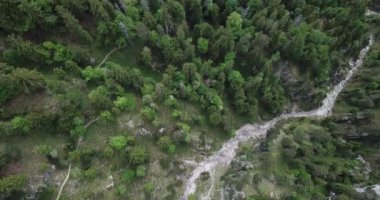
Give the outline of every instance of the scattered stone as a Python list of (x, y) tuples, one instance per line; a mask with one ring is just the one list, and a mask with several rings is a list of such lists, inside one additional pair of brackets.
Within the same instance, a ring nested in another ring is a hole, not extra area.
[(358, 160), (363, 164), (363, 171), (365, 179), (367, 180), (369, 179), (369, 175), (372, 171), (372, 170), (369, 163), (360, 155), (359, 155), (357, 159)]
[(222, 192), (221, 196), (225, 199), (237, 200), (241, 200), (245, 199), (245, 195), (244, 192), (237, 190), (235, 185), (226, 185), (221, 192)]
[(90, 62), (93, 66), (96, 62), (96, 58), (94, 57), (90, 57)]
[(185, 160), (184, 159), (183, 164), (191, 166), (196, 166), (198, 163), (196, 161), (192, 160)]
[(270, 199), (277, 199), (276, 196), (276, 194), (272, 191), (270, 194)]
[(350, 113), (341, 113), (343, 114), (338, 114), (334, 115), (335, 122), (346, 122), (352, 119), (353, 115)]
[(32, 200), (36, 199), (36, 193), (30, 193), (32, 194), (28, 194), (24, 196), (24, 199), (27, 200)]
[(358, 112), (357, 114), (356, 112), (355, 119), (358, 120), (363, 120), (368, 118), (368, 113), (364, 112)]
[(112, 175), (111, 174), (108, 178), (106, 187), (105, 188), (105, 189), (109, 189), (113, 187), (114, 187), (114, 179)]
[(361, 138), (361, 134), (358, 132), (349, 132), (351, 133), (347, 133), (345, 136), (346, 140), (347, 139), (353, 140)]
[(166, 129), (162, 127), (159, 129), (159, 133), (161, 134), (165, 133)]
[(185, 168), (184, 164), (179, 164), (178, 167), (179, 170), (184, 171), (185, 169)]
[(49, 154), (53, 159), (58, 158), (58, 153), (57, 149), (53, 149), (55, 150), (52, 150)]
[(137, 136), (148, 136), (146, 135), (151, 136), (152, 134), (152, 133), (146, 129), (145, 128), (141, 128), (139, 129), (135, 132), (136, 137)]
[(135, 126), (133, 121), (131, 120), (129, 120), (126, 124), (129, 129), (133, 129)]
[(43, 176), (43, 182), (47, 185), (52, 185), (53, 181), (51, 176), (50, 176), (49, 172), (45, 172)]
[(371, 192), (375, 197), (375, 199), (378, 199), (380, 196), (380, 184), (374, 184), (376, 185), (361, 187), (355, 187), (354, 189), (359, 193), (368, 193), (365, 195), (371, 195)]

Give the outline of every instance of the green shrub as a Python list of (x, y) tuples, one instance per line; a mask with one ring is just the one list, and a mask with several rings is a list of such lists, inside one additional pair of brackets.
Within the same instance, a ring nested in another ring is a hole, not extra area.
[(120, 185), (115, 189), (117, 190), (117, 194), (122, 196), (126, 194), (127, 190), (125, 186), (124, 185)]
[(55, 196), (55, 190), (53, 186), (47, 186), (49, 187), (44, 187), (39, 189), (38, 198), (40, 200), (48, 200), (53, 199), (55, 198), (54, 194)]
[(147, 160), (148, 156), (145, 147), (141, 146), (134, 146), (128, 153), (128, 159), (130, 163), (134, 165), (138, 165), (143, 163)]
[(34, 152), (39, 154), (42, 155), (46, 156), (50, 154), (50, 152), (54, 151), (53, 150), (53, 147), (49, 145), (37, 145), (33, 150)]
[(24, 175), (9, 175), (11, 176), (7, 176), (0, 179), (0, 193), (7, 193), (21, 190), (27, 183), (27, 177)]
[(150, 66), (152, 62), (152, 58), (151, 51), (148, 47), (144, 47), (142, 52), (141, 53), (141, 60), (144, 65), (149, 66)]
[(145, 118), (150, 121), (154, 121), (156, 118), (156, 114), (157, 116), (155, 109), (154, 109), (150, 107), (144, 107), (142, 111), (142, 113)]
[(331, 186), (332, 190), (337, 193), (340, 194), (345, 194), (349, 195), (350, 193), (354, 193), (353, 188), (352, 190), (351, 186), (346, 185), (339, 183), (332, 183)]
[(124, 149), (127, 145), (127, 140), (126, 136), (120, 135), (116, 136), (114, 136), (110, 138), (109, 142), (110, 146), (116, 149), (116, 150), (120, 150)]
[(158, 142), (158, 145), (160, 148), (168, 153), (173, 154), (175, 153), (176, 147), (173, 142), (169, 136), (164, 136), (160, 137), (160, 138)]
[(144, 184), (144, 191), (148, 193), (148, 194), (152, 194), (154, 190), (154, 186), (153, 182), (148, 182)]
[(67, 50), (67, 48), (63, 45), (58, 43), (54, 43), (49, 41), (45, 41), (47, 42), (42, 43), (42, 47), (40, 51), (38, 52), (41, 53), (43, 55), (44, 59), (45, 62), (50, 65), (55, 64), (61, 64), (65, 62), (66, 60), (70, 60), (72, 57), (71, 52)]
[[(170, 154), (175, 154), (176, 150), (176, 146), (174, 144), (170, 144), (168, 147), (167, 152)], [(188, 141), (191, 139), (187, 139)]]
[(16, 86), (12, 80), (5, 75), (0, 75), (0, 105), (10, 98), (16, 95), (18, 91), (17, 87)]
[(0, 122), (0, 137), (5, 136), (9, 136), (15, 134), (15, 129), (14, 131), (12, 123), (8, 122)]
[(20, 150), (15, 146), (3, 143), (0, 143), (0, 169), (5, 166), (13, 160), (16, 160), (20, 158)]
[(223, 119), (221, 114), (219, 113), (221, 112), (214, 112), (210, 114), (209, 117), (209, 122), (213, 125), (218, 125), (222, 122), (222, 118)]
[(114, 104), (118, 109), (122, 111), (125, 110), (131, 111), (135, 109), (135, 107), (136, 102), (134, 95), (130, 94), (128, 94), (122, 97), (117, 97), (117, 98), (114, 102)]
[(100, 113), (101, 118), (106, 121), (111, 121), (113, 118), (112, 113), (109, 111), (104, 111)]
[(79, 178), (83, 177), (83, 171), (78, 167), (73, 167), (71, 171), (71, 177), (75, 178)]
[(197, 43), (197, 47), (199, 51), (199, 52), (203, 54), (207, 52), (209, 47), (209, 41), (206, 39), (201, 37), (201, 38), (198, 39)]
[(90, 168), (86, 170), (85, 170), (83, 175), (84, 175), (85, 178), (88, 179), (92, 180), (93, 179), (97, 176), (98, 173), (96, 169), (94, 168)]
[(164, 102), (164, 104), (173, 108), (176, 108), (178, 106), (178, 102), (176, 98), (174, 96), (170, 95)]
[(55, 68), (54, 67), (53, 72), (58, 78), (59, 79), (63, 79), (65, 77), (66, 73), (62, 68)]
[(281, 144), (283, 148), (292, 148), (294, 145), (294, 143), (291, 138), (285, 137), (281, 140)]
[(74, 128), (70, 130), (70, 134), (73, 136), (78, 137), (85, 135), (85, 134), (87, 131), (84, 124), (84, 119), (81, 117), (74, 117), (73, 121), (74, 127)]
[(112, 107), (112, 102), (109, 97), (109, 92), (107, 88), (103, 86), (100, 86), (95, 89), (91, 91), (88, 95), (90, 102), (96, 109), (103, 110), (107, 110)]
[(130, 169), (126, 170), (125, 170), (122, 175), (122, 178), (124, 182), (129, 183), (130, 183), (135, 179), (136, 175), (135, 171), (133, 170), (128, 170)]
[(145, 94), (142, 99), (143, 104), (147, 106), (150, 106), (154, 103), (153, 96), (149, 94)]
[(141, 178), (144, 177), (145, 177), (146, 173), (146, 167), (143, 165), (139, 165), (136, 170), (136, 176)]
[(112, 157), (114, 153), (114, 151), (112, 147), (107, 146), (106, 148), (105, 146), (105, 148), (101, 155), (102, 157), (108, 159)]
[(181, 117), (182, 113), (182, 112), (177, 110), (173, 110), (171, 114), (172, 117), (176, 119), (179, 119)]
[(79, 150), (75, 150), (68, 153), (69, 160), (73, 162), (79, 162), (79, 161), (84, 165), (90, 165), (94, 155), (94, 151), (81, 149), (77, 149)]
[(29, 132), (31, 128), (30, 127), (30, 123), (26, 118), (21, 116), (16, 116), (18, 117), (14, 117), (11, 121), (11, 122), (13, 129), (18, 130), (19, 130), (25, 133)]
[(104, 69), (100, 68), (101, 67), (96, 67), (94, 68), (90, 66), (88, 66), (83, 70), (82, 71), (82, 75), (86, 80), (87, 81), (94, 80), (98, 80), (102, 78), (103, 78), (104, 74)]

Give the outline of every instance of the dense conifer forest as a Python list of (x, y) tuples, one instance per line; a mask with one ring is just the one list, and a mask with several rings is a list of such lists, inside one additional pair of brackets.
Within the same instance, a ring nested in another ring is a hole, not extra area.
[[(275, 199), (379, 199), (380, 192), (369, 187), (380, 183), (380, 77), (380, 63), (379, 0), (49, 0), (0, 0), (0, 199), (41, 199), (111, 199), (200, 199), (208, 190), (207, 183), (211, 181), (215, 191), (205, 199), (248, 200)], [(335, 85), (344, 79), (350, 69), (349, 60), (358, 58), (361, 49), (369, 45), (370, 35), (375, 40), (361, 67), (339, 96), (331, 116), (322, 119), (308, 118), (283, 120), (259, 141), (248, 141), (240, 145), (237, 156), (217, 181), (212, 174), (202, 173), (196, 192), (185, 198), (186, 183), (196, 163), (212, 155), (245, 124), (262, 123), (284, 113), (314, 109), (322, 105), (322, 101)]]

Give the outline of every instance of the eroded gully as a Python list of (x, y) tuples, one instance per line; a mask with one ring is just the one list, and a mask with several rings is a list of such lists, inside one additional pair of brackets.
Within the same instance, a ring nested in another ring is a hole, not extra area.
[(187, 200), (191, 194), (195, 193), (197, 188), (197, 181), (200, 177), (202, 173), (210, 173), (210, 183), (206, 189), (206, 194), (202, 195), (201, 199), (208, 200), (212, 198), (213, 191), (215, 188), (215, 181), (218, 177), (217, 169), (228, 167), (236, 155), (239, 144), (240, 143), (248, 140), (264, 138), (269, 130), (275, 126), (279, 121), (294, 118), (301, 118), (305, 117), (312, 118), (323, 118), (330, 115), (335, 104), (337, 97), (344, 88), (355, 72), (363, 65), (363, 61), (374, 41), (373, 35), (371, 35), (367, 46), (361, 50), (357, 61), (349, 61), (350, 69), (344, 79), (337, 84), (327, 95), (323, 101), (322, 106), (314, 110), (309, 111), (286, 113), (266, 122), (258, 124), (246, 124), (236, 131), (235, 136), (226, 142), (224, 144), (220, 149), (199, 163), (194, 164), (195, 168), (191, 173), (185, 184), (184, 192), (180, 200)]

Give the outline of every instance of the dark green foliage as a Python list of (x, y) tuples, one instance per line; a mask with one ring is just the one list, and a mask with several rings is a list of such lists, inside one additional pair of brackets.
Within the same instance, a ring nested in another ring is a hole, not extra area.
[(152, 194), (154, 190), (154, 183), (152, 182), (148, 182), (144, 184), (144, 191), (148, 193), (148, 194)]
[(24, 93), (28, 93), (35, 92), (45, 87), (44, 85), (45, 83), (44, 78), (42, 74), (35, 70), (30, 70), (23, 68), (14, 68), (0, 62), (0, 73), (1, 71), (0, 78), (0, 105), (9, 99), (19, 94)]
[(94, 107), (100, 110), (104, 110), (110, 108), (112, 104), (112, 102), (109, 97), (109, 92), (106, 87), (102, 86), (97, 87), (97, 88), (90, 92), (88, 96), (91, 103)]
[(183, 6), (178, 2), (173, 0), (169, 0), (165, 5), (163, 9), (163, 20), (167, 20), (167, 18), (171, 18), (172, 19), (174, 23), (179, 23), (185, 19), (185, 12)]
[(13, 80), (13, 84), (14, 84), (20, 87), (26, 92), (31, 92), (35, 91), (44, 87), (44, 80), (43, 75), (35, 70), (30, 70), (22, 68), (16, 68), (18, 69), (14, 69), (10, 75)]
[(121, 97), (117, 97), (117, 98), (114, 102), (115, 105), (118, 109), (123, 110), (133, 111), (135, 109), (136, 103), (135, 96), (132, 94), (127, 94)]
[(207, 53), (207, 52), (209, 48), (209, 41), (207, 39), (200, 37), (197, 42), (197, 47), (200, 53), (203, 53), (201, 54)]
[(176, 146), (175, 145), (169, 136), (162, 136), (158, 141), (158, 146), (163, 150), (170, 154), (174, 154), (176, 149)]
[(48, 200), (54, 198), (55, 193), (53, 192), (55, 192), (54, 188), (50, 187), (46, 187), (42, 188), (38, 193), (38, 196), (40, 200)]
[(8, 77), (4, 75), (0, 75), (0, 105), (10, 98), (14, 96), (17, 92), (17, 88), (15, 88), (15, 85), (14, 85), (12, 80)]
[(18, 116), (14, 118), (11, 121), (12, 126), (16, 131), (20, 131), (24, 133), (28, 133), (30, 131), (30, 127), (31, 125), (27, 118), (20, 116)]
[(157, 116), (155, 109), (150, 107), (144, 107), (142, 110), (142, 114), (146, 119), (150, 121), (154, 121), (156, 118), (156, 114)]
[(142, 52), (141, 53), (141, 60), (144, 65), (149, 66), (152, 64), (152, 55), (151, 51), (148, 47), (144, 47)]
[(42, 43), (42, 48), (44, 51), (40, 53), (44, 56), (44, 58), (45, 62), (50, 65), (53, 64), (61, 64), (72, 58), (72, 55), (70, 51), (63, 45), (58, 43), (54, 43), (49, 41)]
[[(351, 176), (350, 173), (358, 174), (358, 164), (355, 160), (356, 158), (352, 152), (354, 150), (349, 143), (341, 143), (341, 138), (334, 138), (322, 125), (315, 121), (311, 122), (298, 120), (282, 124), (279, 129), (274, 130), (271, 134), (269, 141), (267, 141), (269, 152), (252, 152), (252, 156), (259, 156), (261, 163), (259, 168), (268, 176), (274, 176), (276, 187), (283, 188), (287, 191), (294, 191), (294, 194), (285, 193), (277, 194), (284, 198), (300, 198), (323, 199), (330, 194), (328, 191), (332, 191), (338, 194), (344, 194), (352, 197), (355, 193), (350, 184), (361, 180), (360, 175)], [(257, 177), (256, 184), (252, 187), (256, 187), (265, 178)], [(256, 196), (259, 198), (265, 198), (267, 194), (263, 194)], [(279, 158), (275, 154), (280, 154)]]
[(79, 22), (70, 12), (70, 11), (63, 7), (64, 6), (57, 6), (56, 5), (55, 10), (62, 19), (64, 23), (67, 28), (68, 29), (79, 35), (80, 38), (85, 40), (88, 42), (92, 42), (93, 39), (92, 38), (89, 33), (85, 30), (83, 28), (79, 23)]
[(8, 144), (0, 143), (0, 170), (12, 161), (14, 161), (20, 158), (20, 150), (13, 146)]
[(3, 0), (0, 5), (0, 28), (10, 33), (14, 32), (19, 33), (26, 32), (40, 25), (45, 26), (50, 26), (55, 24), (58, 18), (53, 14), (52, 5), (51, 1), (21, 1)]
[(99, 173), (98, 172), (95, 168), (90, 168), (86, 170), (85, 169), (83, 176), (84, 174), (84, 176), (87, 180), (91, 180), (96, 178)]
[(264, 79), (263, 81), (260, 93), (262, 94), (261, 99), (264, 104), (268, 110), (269, 110), (273, 113), (277, 113), (280, 112), (285, 104), (284, 90), (279, 84), (279, 82), (277, 78), (272, 76), (271, 79)]
[(226, 26), (231, 30), (234, 35), (236, 39), (237, 38), (239, 37), (242, 30), (242, 22), (243, 22), (242, 18), (240, 14), (236, 12), (232, 12), (228, 17), (226, 22)]
[(148, 156), (147, 151), (146, 153), (146, 148), (142, 146), (135, 146), (129, 150), (128, 153), (128, 161), (133, 165), (138, 165), (142, 164), (147, 160)]
[(125, 170), (122, 175), (122, 178), (124, 182), (128, 183), (132, 182), (135, 178), (136, 174), (134, 170), (128, 170), (130, 169), (126, 170)]
[(82, 70), (82, 75), (85, 79), (86, 80), (88, 81), (93, 80), (99, 80), (103, 78), (104, 76), (104, 69), (100, 68), (101, 67), (94, 68), (90, 66), (86, 67), (86, 68)]
[(84, 150), (76, 150), (69, 152), (68, 157), (71, 162), (74, 162), (79, 163), (81, 168), (86, 170), (92, 167), (92, 162), (95, 156), (96, 151), (95, 153), (93, 150), (89, 150), (88, 149)]
[(72, 136), (76, 137), (80, 137), (84, 136), (85, 132), (86, 134), (86, 129), (84, 123), (84, 119), (80, 117), (75, 117), (73, 120), (73, 128), (69, 131), (71, 135)]
[(146, 173), (146, 167), (142, 165), (139, 165), (136, 169), (136, 176), (140, 178), (141, 178), (145, 177)]
[(116, 149), (117, 150), (121, 150), (127, 146), (127, 140), (126, 136), (120, 135), (119, 136), (115, 136), (111, 137), (109, 142), (110, 146)]
[(123, 87), (138, 90), (140, 90), (144, 84), (144, 79), (139, 69), (133, 68), (123, 67), (115, 63), (109, 62), (107, 62), (106, 65), (107, 70), (106, 73), (106, 78), (112, 79), (118, 83)]
[(11, 176), (7, 176), (0, 179), (0, 193), (7, 193), (21, 190), (27, 183), (27, 177), (24, 175), (9, 175)]
[[(198, 131), (200, 127), (212, 125), (227, 132), (233, 130), (236, 122), (243, 119), (250, 122), (280, 114), (301, 92), (308, 100), (319, 101), (314, 96), (322, 96), (333, 74), (343, 69), (346, 58), (355, 55), (367, 39), (368, 25), (364, 15), (368, 1), (317, 1), (243, 0), (213, 1), (193, 0), (179, 1), (173, 0), (161, 1), (89, 0), (57, 1), (35, 0), (2, 0), (0, 7), (0, 137), (8, 137), (22, 133), (51, 133), (64, 134), (71, 139), (63, 152), (69, 152), (68, 161), (80, 163), (84, 178), (91, 180), (101, 174), (91, 163), (97, 156), (96, 152), (77, 145), (78, 138), (92, 140), (93, 134), (104, 129), (88, 129), (98, 118), (102, 124), (116, 129), (116, 134), (124, 133), (125, 117), (144, 118), (144, 125), (152, 125), (156, 128), (166, 127), (168, 132), (155, 137), (160, 150), (172, 155), (183, 145), (190, 146), (193, 131)], [(346, 186), (357, 179), (349, 174), (356, 165), (351, 163), (353, 146), (343, 143), (327, 132), (332, 127), (319, 129), (301, 124), (298, 128), (288, 128), (275, 146), (282, 151), (275, 156), (267, 151), (261, 159), (269, 172), (274, 171), (276, 184), (289, 186), (293, 192), (283, 198), (295, 199), (322, 199), (330, 189), (348, 197), (353, 194)], [(128, 183), (145, 176), (147, 172), (148, 150), (140, 140), (124, 135), (109, 136), (105, 158), (112, 159), (131, 168), (121, 173), (121, 180)], [(375, 77), (365, 76), (368, 84), (353, 95), (348, 104), (373, 109), (378, 103), (377, 92), (380, 84)], [(9, 182), (1, 192), (11, 192), (21, 187), (22, 178), (3, 178), (0, 183)], [(15, 159), (8, 147), (0, 150), (0, 168)], [(147, 198), (151, 197), (155, 187), (152, 182), (147, 182), (138, 192), (144, 191)], [(42, 144), (34, 150), (43, 155), (50, 155), (54, 148)], [(373, 68), (377, 66), (378, 54), (371, 54), (368, 63)], [(125, 197), (130, 191), (123, 185), (117, 188), (119, 194)], [(379, 127), (370, 122), (366, 131), (372, 135)], [(352, 115), (357, 118), (372, 119), (373, 114), (363, 115), (357, 112)], [(21, 94), (33, 100), (22, 102), (16, 97)], [(119, 47), (104, 58), (105, 51)], [(270, 168), (278, 165), (285, 171)], [(12, 111), (13, 106), (26, 108)], [(89, 196), (85, 198), (103, 198), (96, 196)]]
[(34, 146), (33, 152), (37, 153), (41, 155), (46, 156), (48, 155), (54, 150), (52, 146), (48, 145), (39, 145), (35, 147)]
[(16, 65), (25, 65), (29, 67), (43, 68), (47, 66), (62, 65), (69, 61), (75, 60), (85, 64), (85, 59), (87, 59), (86, 52), (80, 50), (75, 48), (68, 48), (62, 44), (49, 41), (44, 42), (41, 44), (36, 44), (30, 41), (22, 39), (21, 37), (15, 37), (14, 35), (10, 35), (7, 39), (7, 49), (3, 53), (3, 57), (5, 61), (9, 64)]

